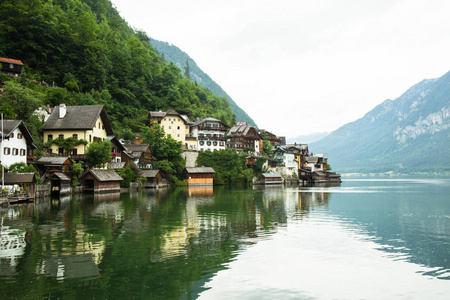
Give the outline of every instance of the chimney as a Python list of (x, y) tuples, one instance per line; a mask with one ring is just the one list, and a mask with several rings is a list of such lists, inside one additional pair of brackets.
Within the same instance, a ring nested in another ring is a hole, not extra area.
[(64, 104), (60, 104), (59, 107), (59, 118), (61, 119), (65, 117), (66, 113), (66, 105)]

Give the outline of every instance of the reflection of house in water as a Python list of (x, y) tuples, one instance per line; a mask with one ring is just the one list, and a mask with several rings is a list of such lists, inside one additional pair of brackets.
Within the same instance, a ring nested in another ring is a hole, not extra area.
[(92, 254), (82, 254), (78, 255), (70, 256), (53, 257), (49, 257), (43, 258), (42, 262), (37, 273), (52, 277), (60, 280), (74, 278), (88, 278), (92, 279), (100, 276), (99, 270), (97, 266), (94, 262), (95, 259)]
[(12, 275), (16, 274), (16, 267), (20, 258), (24, 254), (26, 245), (25, 237), (27, 232), (23, 229), (15, 229), (8, 226), (3, 226), (3, 218), (2, 223), (0, 231), (0, 276)]
[(187, 193), (189, 197), (207, 196), (212, 197), (214, 189), (213, 186), (199, 186), (193, 187), (189, 186), (186, 190)]
[(308, 211), (312, 208), (316, 206), (321, 206), (327, 208), (328, 206), (328, 202), (330, 194), (330, 193), (326, 192), (312, 191), (299, 191), (298, 195), (299, 199), (298, 200), (299, 210), (304, 211)]

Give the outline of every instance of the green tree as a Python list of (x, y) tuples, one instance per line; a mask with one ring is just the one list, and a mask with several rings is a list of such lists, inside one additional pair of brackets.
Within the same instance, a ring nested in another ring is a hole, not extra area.
[(110, 141), (106, 139), (100, 142), (94, 142), (90, 144), (87, 148), (86, 157), (86, 161), (89, 167), (91, 168), (100, 167), (104, 167), (105, 164), (110, 161), (112, 157), (111, 152), (112, 147)]

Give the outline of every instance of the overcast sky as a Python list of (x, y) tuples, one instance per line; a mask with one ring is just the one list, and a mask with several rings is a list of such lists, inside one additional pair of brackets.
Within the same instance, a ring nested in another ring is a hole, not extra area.
[(226, 0), (112, 0), (121, 15), (131, 27), (145, 31), (152, 38), (174, 44), (195, 60), (199, 67), (215, 81), (254, 119), (258, 126), (279, 135), (287, 137), (334, 130), (347, 123), (358, 119), (386, 99), (395, 99), (411, 86), (423, 79), (440, 77), (450, 70), (450, 0), (431, 0), (427, 1), (409, 0), (323, 0)]

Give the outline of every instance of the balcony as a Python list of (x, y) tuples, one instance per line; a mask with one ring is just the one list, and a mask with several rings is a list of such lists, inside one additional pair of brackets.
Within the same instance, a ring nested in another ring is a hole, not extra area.
[(226, 131), (229, 130), (225, 127), (217, 127), (211, 126), (201, 125), (197, 128), (200, 130), (204, 130), (221, 131)]

